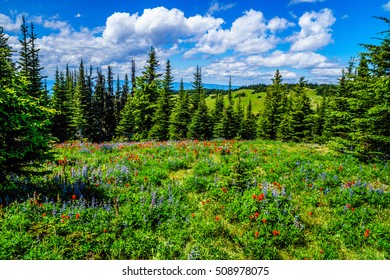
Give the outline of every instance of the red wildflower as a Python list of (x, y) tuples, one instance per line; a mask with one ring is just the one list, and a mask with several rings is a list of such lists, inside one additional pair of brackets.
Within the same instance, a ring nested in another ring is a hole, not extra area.
[(272, 232), (274, 236), (276, 236), (280, 234), (280, 231), (274, 230), (272, 231), (274, 232)]
[(355, 210), (355, 208), (351, 208), (351, 211), (354, 212)]
[(80, 214), (78, 212), (75, 216), (76, 219), (79, 219), (80, 218)]
[(220, 217), (218, 216), (216, 216), (215, 219), (217, 221), (219, 221)]
[(252, 196), (253, 199), (256, 199), (257, 197), (256, 193), (255, 195), (254, 193)]
[(343, 168), (340, 164), (339, 169), (341, 172)]
[(258, 201), (262, 201), (264, 199), (264, 195), (262, 192), (258, 197)]
[(313, 216), (311, 215), (314, 213), (310, 212), (308, 214), (309, 216)]
[(257, 230), (255, 233), (255, 238), (258, 238), (259, 234), (259, 232)]
[(77, 198), (75, 194), (73, 194), (71, 198), (73, 199), (71, 200), (76, 200), (76, 198)]
[(277, 184), (277, 182), (273, 182), (273, 185), (276, 186)]
[(253, 219), (253, 215), (250, 215), (249, 218), (252, 219)]
[(191, 216), (194, 218), (195, 216), (195, 214), (193, 212)]
[(320, 187), (320, 191), (323, 191), (323, 189), (324, 188)]
[(364, 234), (365, 237), (367, 238), (369, 236), (370, 232), (371, 231), (367, 229)]
[(205, 201), (208, 203), (211, 201), (208, 199)]
[(257, 219), (259, 215), (259, 213), (257, 211), (254, 215), (255, 218)]
[(320, 250), (320, 254), (324, 254), (324, 251), (322, 250)]
[(63, 219), (60, 221), (63, 223), (66, 221)]
[(106, 233), (107, 231), (107, 229), (104, 229), (103, 232)]
[(134, 174), (136, 176), (138, 176), (138, 171), (135, 171)]
[(346, 204), (347, 209), (348, 208), (351, 208), (351, 205), (350, 204)]
[(202, 200), (201, 202), (203, 206), (205, 204), (206, 203)]
[(145, 181), (149, 180), (148, 179), (145, 175), (144, 180)]
[(266, 219), (262, 219), (262, 222), (265, 223), (268, 221)]
[(227, 191), (228, 190), (224, 187), (222, 187), (222, 190), (225, 194)]
[(43, 213), (42, 216), (45, 217), (46, 215), (46, 213)]

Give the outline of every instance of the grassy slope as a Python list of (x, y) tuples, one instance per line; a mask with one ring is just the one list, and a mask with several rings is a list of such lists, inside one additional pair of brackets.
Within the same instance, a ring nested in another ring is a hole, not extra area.
[[(234, 102), (238, 102), (238, 97), (234, 97), (239, 93), (245, 92), (246, 96), (245, 97), (241, 97), (243, 107), (245, 108), (249, 104), (249, 100), (251, 100), (252, 104), (253, 113), (255, 114), (259, 113), (262, 109), (264, 105), (264, 102), (266, 93), (264, 92), (258, 93), (254, 93), (254, 91), (250, 89), (240, 89), (242, 90), (233, 91)], [(315, 90), (309, 89), (305, 90), (312, 101), (312, 108), (315, 109), (320, 103), (323, 97), (316, 95)], [(209, 108), (213, 108), (215, 103), (215, 95), (211, 95), (206, 99), (206, 103)], [(227, 104), (227, 95), (225, 95), (224, 98), (225, 104)]]

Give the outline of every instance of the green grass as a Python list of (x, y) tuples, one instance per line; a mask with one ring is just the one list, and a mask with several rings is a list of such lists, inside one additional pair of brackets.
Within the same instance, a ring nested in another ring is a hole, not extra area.
[(101, 145), (86, 143), (73, 143), (57, 145), (58, 161), (47, 162), (43, 168), (53, 173), (44, 177), (24, 178), (13, 177), (13, 190), (0, 190), (0, 259), (236, 259), (390, 259), (390, 196), (389, 192), (390, 170), (388, 164), (364, 164), (349, 156), (333, 153), (327, 146), (273, 142), (257, 140), (253, 141), (199, 141), (130, 143), (108, 143)]
[[(237, 94), (245, 93), (245, 96), (241, 97), (241, 100), (243, 108), (246, 108), (249, 103), (249, 99), (251, 101), (253, 113), (256, 114), (260, 113), (264, 106), (265, 97), (266, 93), (264, 92), (254, 92), (254, 90), (248, 89), (242, 89), (234, 91), (232, 94), (234, 98), (234, 103), (238, 102)], [(312, 89), (306, 89), (306, 93), (307, 93), (312, 102), (312, 109), (316, 109), (320, 104), (322, 100), (321, 96), (316, 95), (316, 91)], [(206, 98), (206, 102), (207, 106), (211, 109), (215, 107), (215, 94), (212, 94)], [(224, 99), (225, 104), (228, 104), (228, 99), (225, 94)]]

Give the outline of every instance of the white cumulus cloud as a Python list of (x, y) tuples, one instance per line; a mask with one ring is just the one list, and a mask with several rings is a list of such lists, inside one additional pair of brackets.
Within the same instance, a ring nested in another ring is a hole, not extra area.
[(323, 9), (318, 12), (307, 12), (302, 15), (299, 20), (298, 24), (301, 28), (301, 31), (295, 33), (286, 40), (292, 42), (291, 49), (293, 51), (313, 51), (325, 46), (333, 42), (332, 35), (332, 31), (330, 27), (334, 24), (336, 20), (331, 9)]
[(189, 57), (197, 53), (214, 54), (222, 54), (229, 50), (233, 50), (243, 54), (251, 54), (262, 53), (274, 49), (281, 40), (271, 33), (282, 30), (295, 25), (282, 18), (276, 17), (267, 22), (262, 12), (261, 11), (249, 10), (244, 13), (244, 15), (236, 19), (232, 24), (231, 29), (224, 29), (220, 28), (216, 29), (212, 29), (202, 36), (194, 48), (186, 52), (185, 56)]

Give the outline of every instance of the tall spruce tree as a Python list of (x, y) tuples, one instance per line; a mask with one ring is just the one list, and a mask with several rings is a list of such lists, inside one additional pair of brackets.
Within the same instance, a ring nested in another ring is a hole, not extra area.
[(0, 69), (1, 73), (0, 78), (0, 153), (0, 196), (3, 190), (11, 188), (12, 184), (9, 180), (10, 173), (28, 176), (35, 173), (39, 169), (33, 169), (34, 166), (41, 167), (42, 162), (49, 159), (53, 159), (53, 155), (50, 147), (51, 137), (49, 131), (50, 120), (52, 116), (52, 111), (43, 106), (38, 98), (30, 95), (29, 88), (29, 84), (26, 80), (26, 73), (17, 73), (12, 62), (12, 50), (8, 43), (8, 37), (4, 34), (2, 26), (0, 29)]
[(199, 105), (200, 99), (202, 94), (204, 94), (204, 86), (202, 82), (202, 73), (201, 66), (200, 68), (197, 64), (196, 70), (194, 74), (194, 80), (195, 81), (191, 82), (193, 89), (191, 96), (192, 104), (194, 113), (196, 111)]
[(281, 102), (283, 99), (282, 97), (284, 93), (282, 82), (282, 76), (279, 70), (276, 70), (272, 83), (267, 89), (264, 105), (263, 111), (259, 120), (258, 135), (263, 138), (270, 139), (276, 139), (277, 134), (277, 130), (279, 126), (282, 119), (284, 113), (282, 110)]
[(174, 79), (171, 73), (171, 68), (169, 59), (168, 61), (167, 59), (165, 72), (163, 80), (163, 88), (161, 92), (157, 101), (157, 108), (154, 114), (153, 119), (153, 125), (149, 133), (149, 138), (159, 140), (169, 140), (169, 126), (171, 111), (172, 105), (171, 107), (173, 88), (173, 81)]
[(190, 123), (188, 131), (188, 137), (191, 139), (203, 140), (207, 140), (211, 138), (212, 130), (211, 126), (210, 125), (210, 117), (208, 112), (208, 108), (205, 101), (205, 97), (204, 93), (200, 95), (200, 98), (198, 106), (198, 107), (193, 116)]
[(52, 89), (51, 108), (55, 109), (55, 113), (52, 120), (51, 131), (52, 135), (57, 138), (59, 142), (63, 142), (69, 139), (70, 119), (69, 118), (70, 114), (69, 109), (69, 105), (70, 101), (66, 92), (66, 85), (65, 78), (63, 72), (59, 72), (58, 66), (55, 73), (55, 81)]
[(256, 138), (256, 118), (253, 113), (252, 110), (252, 104), (250, 99), (246, 110), (244, 119), (243, 120), (241, 130), (239, 133), (241, 139), (247, 140), (251, 140)]
[(175, 140), (187, 139), (188, 128), (191, 120), (191, 114), (189, 105), (190, 103), (190, 98), (188, 92), (184, 90), (184, 86), (183, 79), (181, 79), (178, 97), (175, 101), (175, 104), (170, 117), (169, 134), (170, 139)]

